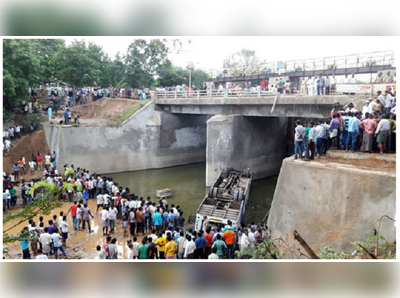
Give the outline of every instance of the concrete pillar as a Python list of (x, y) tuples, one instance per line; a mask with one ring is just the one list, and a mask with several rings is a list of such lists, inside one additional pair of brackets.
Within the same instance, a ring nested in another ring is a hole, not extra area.
[(206, 186), (212, 185), (222, 170), (227, 167), (232, 167), (238, 170), (243, 170), (250, 168), (253, 173), (253, 178), (258, 179), (274, 175), (279, 173), (280, 167), (285, 154), (285, 142), (287, 122), (287, 118), (257, 117), (249, 117), (237, 115), (215, 115), (207, 121), (207, 140), (206, 163)]

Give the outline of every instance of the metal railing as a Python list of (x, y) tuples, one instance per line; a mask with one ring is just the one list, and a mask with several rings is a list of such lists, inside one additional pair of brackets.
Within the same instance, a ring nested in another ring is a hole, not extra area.
[(269, 91), (258, 90), (254, 91), (241, 90), (229, 89), (224, 89), (220, 90), (206, 90), (184, 91), (157, 91), (157, 98), (160, 99), (203, 99), (222, 98), (243, 97), (252, 97), (257, 98), (275, 96), (276, 93)]
[(393, 51), (379, 51), (381, 52), (376, 52), (327, 57), (319, 58), (284, 61), (270, 62), (263, 63), (245, 68), (222, 68), (210, 70), (209, 77), (231, 77), (256, 75), (272, 73), (282, 73), (302, 71), (327, 70), (332, 70), (342, 68), (369, 67), (379, 65), (389, 65), (394, 66), (395, 60), (394, 62), (395, 57)]

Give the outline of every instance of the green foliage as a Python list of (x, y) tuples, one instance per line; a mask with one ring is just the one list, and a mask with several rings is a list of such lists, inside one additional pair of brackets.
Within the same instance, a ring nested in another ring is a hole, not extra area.
[(338, 253), (333, 250), (332, 246), (326, 246), (316, 254), (322, 259), (345, 259), (349, 257), (349, 255), (345, 253), (341, 252), (342, 253)]
[(95, 86), (100, 84), (101, 76), (102, 71), (108, 58), (100, 47), (91, 43), (87, 46), (85, 42), (74, 40), (70, 46), (61, 48), (52, 58), (52, 64), (56, 67), (57, 76), (70, 84), (78, 87), (83, 86)]
[(151, 100), (149, 99), (145, 100), (142, 100), (136, 103), (130, 107), (126, 110), (119, 114), (114, 120), (117, 124), (121, 124), (122, 123), (131, 116), (139, 110)]
[(246, 248), (236, 252), (236, 254), (238, 258), (252, 259), (281, 259), (283, 256), (283, 252), (277, 248), (274, 242), (271, 237), (266, 238), (268, 239), (264, 239), (262, 243), (259, 243), (251, 247)]
[(167, 87), (171, 87), (171, 86), (184, 84), (189, 85), (189, 74), (191, 71), (191, 80), (193, 89), (197, 89), (202, 88), (204, 82), (208, 81), (208, 74), (200, 69), (195, 69), (191, 64), (185, 69), (178, 67), (173, 66), (171, 61), (167, 59), (157, 70), (158, 79), (157, 80), (157, 85)]
[(8, 112), (4, 107), (3, 109), (3, 121), (5, 121), (9, 120), (10, 116), (9, 110)]
[(51, 75), (55, 75), (55, 70), (51, 62), (52, 56), (62, 48), (64, 47), (64, 41), (59, 39), (3, 39), (3, 86), (4, 106), (7, 110), (18, 105), (21, 100), (25, 100), (27, 89), (44, 83)]
[(138, 39), (131, 43), (124, 60), (126, 67), (125, 77), (129, 86), (135, 86), (139, 88), (150, 87), (154, 82), (154, 76), (156, 75), (156, 71), (166, 60), (168, 52), (168, 47), (164, 42), (158, 39), (154, 39), (149, 42), (142, 39)]
[(387, 242), (383, 235), (379, 233), (378, 235), (369, 234), (368, 235), (367, 239), (365, 241), (361, 241), (351, 242), (351, 244), (355, 247), (357, 251), (357, 255), (362, 256), (363, 256), (367, 253), (360, 247), (360, 245), (367, 249), (370, 253), (374, 254), (375, 250), (376, 242), (376, 237), (378, 236), (379, 242), (378, 249), (378, 253), (377, 257), (380, 256), (384, 258), (395, 258), (396, 254), (396, 245), (392, 242)]
[[(176, 39), (165, 40), (155, 39), (148, 41), (139, 38), (133, 42), (124, 54), (118, 53), (113, 60), (104, 52), (101, 46), (83, 41), (74, 40), (71, 44), (66, 45), (64, 40), (58, 39), (4, 39), (3, 44), (3, 56), (4, 60), (3, 75), (3, 85), (4, 109), (10, 110), (26, 98), (26, 89), (52, 81), (61, 81), (77, 87), (88, 86), (95, 86), (108, 87), (108, 86), (141, 88), (154, 86), (156, 77), (160, 75), (163, 85), (188, 84), (188, 69), (176, 68), (166, 59), (170, 52), (180, 52), (186, 43)], [(192, 80), (197, 87), (209, 78), (205, 73), (192, 67)]]

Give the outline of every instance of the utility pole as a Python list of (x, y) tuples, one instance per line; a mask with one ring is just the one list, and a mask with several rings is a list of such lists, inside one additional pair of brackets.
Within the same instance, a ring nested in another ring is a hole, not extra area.
[(189, 91), (191, 88), (191, 68), (189, 68)]

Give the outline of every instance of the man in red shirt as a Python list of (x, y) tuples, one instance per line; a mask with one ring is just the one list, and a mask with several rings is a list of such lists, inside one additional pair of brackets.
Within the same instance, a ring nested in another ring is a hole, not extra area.
[(266, 91), (267, 85), (268, 84), (266, 80), (264, 79), (262, 82), (261, 86), (263, 91)]
[(37, 158), (38, 167), (38, 170), (43, 170), (42, 163), (43, 161), (42, 156), (39, 152)]
[(73, 227), (76, 231), (77, 229), (77, 219), (76, 219), (78, 204), (77, 206), (77, 201), (74, 201), (73, 205), (71, 205), (66, 215), (67, 217), (70, 212), (71, 212), (72, 219), (73, 223)]
[(210, 233), (211, 231), (211, 227), (209, 226), (206, 231), (206, 233), (203, 237), (207, 240), (207, 244), (205, 246), (205, 259), (208, 259), (208, 257), (211, 253), (211, 249), (213, 242), (213, 237)]

